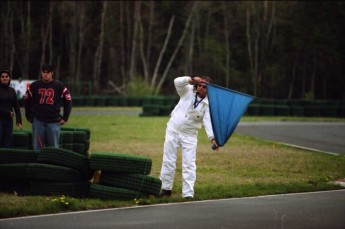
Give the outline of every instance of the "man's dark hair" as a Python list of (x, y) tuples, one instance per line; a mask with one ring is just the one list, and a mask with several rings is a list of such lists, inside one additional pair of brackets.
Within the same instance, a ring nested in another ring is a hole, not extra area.
[[(199, 77), (209, 83), (212, 83), (213, 81), (210, 77), (206, 76), (199, 76)], [(194, 84), (194, 91), (196, 91), (198, 84), (196, 84), (198, 83)]]

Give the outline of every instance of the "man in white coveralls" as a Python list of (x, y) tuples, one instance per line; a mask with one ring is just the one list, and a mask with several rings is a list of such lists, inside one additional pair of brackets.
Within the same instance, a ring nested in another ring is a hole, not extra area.
[(197, 140), (198, 132), (201, 128), (202, 124), (204, 125), (208, 138), (215, 147), (214, 149), (218, 150), (217, 140), (214, 137), (209, 109), (209, 103), (207, 95), (207, 90), (206, 83), (211, 83), (211, 79), (207, 76), (197, 77), (182, 76), (175, 79), (174, 82), (176, 90), (180, 98), (178, 103), (175, 107), (171, 114), (171, 117), (167, 124), (164, 146), (164, 152), (160, 177), (162, 184), (161, 191), (159, 194), (160, 197), (167, 196), (171, 197), (176, 166), (177, 152), (180, 146), (182, 150), (182, 197), (188, 199), (194, 199), (194, 185), (196, 178), (196, 153), (198, 138)]

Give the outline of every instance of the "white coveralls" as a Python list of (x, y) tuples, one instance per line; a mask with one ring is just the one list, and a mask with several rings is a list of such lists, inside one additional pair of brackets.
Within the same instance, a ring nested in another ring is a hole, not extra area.
[(213, 140), (214, 136), (210, 117), (208, 100), (207, 96), (194, 108), (193, 104), (196, 98), (196, 94), (193, 90), (193, 85), (188, 84), (191, 77), (187, 76), (175, 78), (174, 82), (177, 92), (180, 97), (179, 101), (172, 112), (171, 117), (167, 124), (164, 148), (164, 152), (160, 178), (162, 182), (162, 189), (167, 190), (172, 190), (176, 166), (177, 152), (180, 145), (182, 149), (182, 197), (194, 197), (194, 185), (196, 178), (196, 158), (197, 138), (198, 132), (203, 123), (209, 140)]

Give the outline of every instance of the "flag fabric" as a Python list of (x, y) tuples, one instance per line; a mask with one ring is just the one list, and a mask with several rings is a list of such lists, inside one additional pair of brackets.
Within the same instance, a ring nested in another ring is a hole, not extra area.
[(223, 146), (228, 140), (234, 131), (240, 119), (245, 112), (248, 106), (255, 97), (239, 92), (212, 84), (208, 83), (207, 86), (207, 91), (209, 103), (210, 114), (212, 123), (213, 131), (219, 147)]

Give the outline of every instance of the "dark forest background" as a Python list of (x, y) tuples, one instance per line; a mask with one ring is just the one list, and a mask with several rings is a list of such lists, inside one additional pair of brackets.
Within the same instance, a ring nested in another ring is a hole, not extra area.
[(173, 79), (178, 76), (187, 75), (206, 75), (212, 77), (215, 84), (263, 98), (286, 99), (345, 100), (345, 3), (341, 1), (160, 1), (1, 1), (0, 6), (0, 52), (1, 58), (0, 67), (12, 70), (13, 78), (36, 79), (40, 78), (40, 69), (43, 64), (52, 64), (55, 69), (54, 78), (64, 82), (70, 87), (77, 87), (76, 93), (83, 93), (86, 84), (90, 86), (86, 89), (97, 95), (174, 95)]

